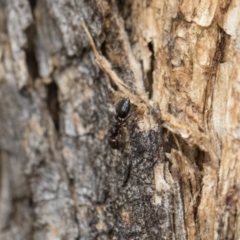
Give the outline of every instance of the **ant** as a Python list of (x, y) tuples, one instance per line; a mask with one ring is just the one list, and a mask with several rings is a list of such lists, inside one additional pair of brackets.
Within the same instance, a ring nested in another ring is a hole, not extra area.
[(117, 138), (119, 133), (121, 134), (121, 128), (125, 123), (128, 117), (130, 111), (131, 105), (129, 98), (122, 98), (117, 104), (115, 108), (116, 108), (116, 114), (115, 116), (116, 122), (114, 122), (109, 132), (109, 143), (112, 149), (119, 149), (121, 145), (118, 140)]

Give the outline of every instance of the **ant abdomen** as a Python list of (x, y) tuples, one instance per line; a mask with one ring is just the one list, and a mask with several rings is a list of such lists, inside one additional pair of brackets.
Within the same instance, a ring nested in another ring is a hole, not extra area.
[(128, 115), (130, 111), (130, 102), (129, 98), (123, 98), (125, 99), (121, 99), (116, 106), (116, 117), (121, 119), (125, 119)]

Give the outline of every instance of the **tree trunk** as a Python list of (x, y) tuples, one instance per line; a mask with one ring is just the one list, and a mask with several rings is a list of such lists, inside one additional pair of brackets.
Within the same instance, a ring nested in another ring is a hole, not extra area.
[[(114, 239), (207, 239), (240, 239), (239, 191), (240, 151), (239, 118), (240, 47), (240, 3), (236, 1), (197, 1), (185, 0), (181, 1), (103, 0), (92, 1), (50, 0), (0, 0), (0, 153), (0, 240)], [(115, 111), (115, 107), (121, 98), (131, 100), (131, 109), (125, 115)], [(91, 41), (91, 35), (97, 47)]]

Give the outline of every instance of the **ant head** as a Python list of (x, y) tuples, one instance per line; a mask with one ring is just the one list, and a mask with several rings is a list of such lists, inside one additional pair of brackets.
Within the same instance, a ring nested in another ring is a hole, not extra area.
[(125, 119), (128, 115), (130, 111), (130, 108), (131, 104), (129, 98), (124, 98), (122, 99), (117, 103), (116, 108), (117, 117), (121, 119)]

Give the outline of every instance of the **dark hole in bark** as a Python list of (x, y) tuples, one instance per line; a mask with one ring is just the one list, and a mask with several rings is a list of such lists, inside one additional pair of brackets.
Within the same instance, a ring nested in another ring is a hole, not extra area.
[(151, 52), (150, 67), (149, 71), (147, 72), (147, 76), (146, 76), (147, 78), (145, 82), (145, 88), (146, 90), (149, 94), (148, 95), (150, 99), (152, 97), (152, 93), (153, 89), (152, 90), (153, 80), (154, 62), (154, 50), (152, 42), (149, 42), (148, 45), (149, 51)]
[(55, 82), (53, 82), (48, 85), (47, 86), (47, 103), (49, 111), (55, 127), (58, 132), (59, 130), (59, 109), (58, 92), (58, 88)]
[(28, 0), (32, 11), (33, 13), (36, 6), (37, 0)]
[(36, 33), (35, 25), (30, 25), (26, 30), (27, 42), (26, 51), (25, 49), (26, 57), (26, 61), (29, 74), (31, 76), (32, 80), (33, 80), (40, 76), (39, 75), (38, 66), (35, 53), (35, 48), (34, 44)]
[(220, 31), (219, 29), (220, 34), (219, 37), (218, 44), (214, 58), (214, 62), (219, 63), (223, 63), (225, 62), (225, 58), (224, 54), (226, 51), (225, 52), (226, 43), (228, 39), (228, 36), (223, 29), (219, 27)]

